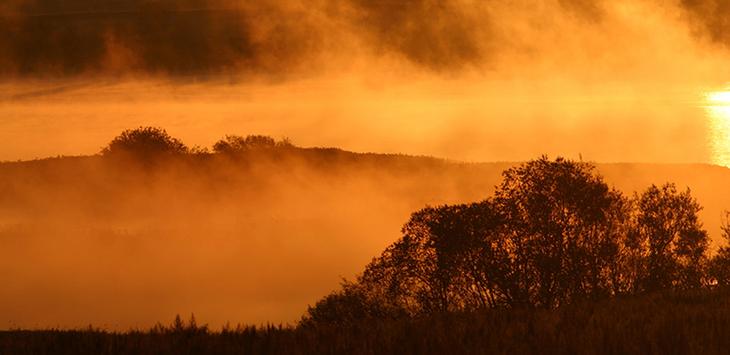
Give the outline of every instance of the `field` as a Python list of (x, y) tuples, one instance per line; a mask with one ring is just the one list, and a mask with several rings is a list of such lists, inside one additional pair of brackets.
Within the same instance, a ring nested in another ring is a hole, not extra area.
[(448, 353), (491, 354), (519, 354), (523, 353), (556, 354), (574, 353), (589, 354), (726, 354), (730, 344), (730, 293), (723, 291), (701, 291), (688, 293), (663, 293), (591, 303), (574, 304), (555, 310), (492, 310), (483, 312), (437, 315), (411, 320), (395, 320), (357, 324), (339, 328), (321, 327), (244, 326), (213, 329), (186, 321), (142, 331), (111, 332), (96, 329), (23, 331), (15, 330), (0, 332), (0, 350), (7, 354), (298, 354), (325, 354), (336, 353), (359, 354), (440, 354)]

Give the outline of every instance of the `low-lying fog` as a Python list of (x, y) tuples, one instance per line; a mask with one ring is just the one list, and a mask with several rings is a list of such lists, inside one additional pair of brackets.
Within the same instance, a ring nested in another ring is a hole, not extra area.
[[(449, 163), (433, 159), (396, 156), (358, 155), (328, 150), (307, 150), (292, 154), (254, 155), (234, 161), (220, 156), (200, 162), (178, 163), (149, 168), (111, 163), (98, 157), (57, 159), (0, 165), (0, 270), (0, 315), (0, 327), (82, 327), (90, 324), (113, 329), (146, 328), (160, 321), (168, 321), (178, 314), (194, 313), (199, 320), (216, 327), (230, 323), (295, 322), (309, 306), (337, 287), (342, 277), (351, 278), (399, 236), (399, 229), (412, 212), (426, 205), (475, 201), (490, 195), (508, 163), (478, 164)], [(730, 169), (703, 165), (639, 165), (619, 164), (599, 166), (609, 182), (628, 192), (645, 188), (649, 183), (677, 182), (682, 189), (689, 185), (705, 209), (701, 215), (717, 246), (722, 210), (730, 208), (730, 191), (721, 187), (730, 181)]]

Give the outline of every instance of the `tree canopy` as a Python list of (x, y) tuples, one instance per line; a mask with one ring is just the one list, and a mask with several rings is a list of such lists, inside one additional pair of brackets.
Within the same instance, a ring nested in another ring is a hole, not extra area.
[[(608, 186), (591, 164), (559, 158), (553, 161), (543, 157), (504, 171), (502, 181), (492, 197), (476, 203), (427, 207), (414, 213), (402, 229), (402, 237), (371, 262), (354, 282), (346, 282), (341, 289), (310, 308), (304, 323), (328, 322), (367, 317), (393, 317), (500, 307), (531, 307), (554, 308), (583, 299), (594, 299), (664, 289), (688, 289), (707, 286), (707, 235), (697, 217), (700, 207), (688, 191), (679, 192), (674, 185), (652, 186), (631, 198)], [(719, 274), (730, 267), (715, 266)], [(730, 280), (728, 271), (722, 280)]]

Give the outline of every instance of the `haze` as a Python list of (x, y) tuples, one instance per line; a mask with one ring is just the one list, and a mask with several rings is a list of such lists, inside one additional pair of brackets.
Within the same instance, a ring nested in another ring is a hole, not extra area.
[(730, 24), (721, 17), (730, 10), (725, 0), (637, 1), (477, 1), (473, 0), (333, 1), (119, 0), (100, 4), (91, 0), (13, 0), (0, 3), (0, 161), (95, 154), (123, 129), (157, 125), (192, 146), (208, 147), (226, 134), (261, 134), (288, 138), (302, 147), (336, 147), (351, 151), (436, 156), (453, 162), (419, 158), (353, 156), (320, 162), (294, 157), (284, 162), (254, 159), (247, 167), (220, 163), (204, 173), (177, 166), (148, 175), (132, 168), (124, 181), (93, 157), (1, 165), (0, 256), (4, 286), (0, 299), (0, 327), (99, 326), (112, 328), (145, 327), (193, 311), (203, 321), (217, 326), (227, 322), (294, 322), (308, 306), (354, 274), (396, 238), (409, 213), (425, 205), (474, 201), (488, 196), (507, 163), (460, 164), (465, 162), (518, 162), (546, 154), (620, 165), (599, 165), (609, 182), (628, 192), (668, 181), (692, 188), (705, 208), (702, 217), (712, 237), (718, 237), (722, 211), (727, 209), (730, 156)]
[[(48, 0), (11, 2), (4, 5), (3, 31), (8, 37), (0, 58), (4, 79), (0, 89), (0, 159), (10, 160), (62, 155), (91, 154), (123, 128), (145, 125), (161, 125), (191, 144), (206, 146), (225, 133), (251, 132), (290, 137), (305, 146), (335, 146), (358, 151), (397, 152), (432, 155), (469, 161), (524, 160), (543, 153), (588, 157), (597, 161), (720, 162), (725, 146), (727, 114), (708, 113), (706, 95), (723, 90), (728, 77), (726, 24), (716, 19), (725, 3), (712, 1), (673, 2), (639, 1), (598, 2), (571, 0), (533, 2), (419, 1), (394, 2), (260, 1), (255, 4), (219, 1), (120, 1), (99, 5), (88, 1), (56, 2)], [(150, 17), (166, 19), (150, 23)], [(163, 29), (176, 28), (174, 35)]]

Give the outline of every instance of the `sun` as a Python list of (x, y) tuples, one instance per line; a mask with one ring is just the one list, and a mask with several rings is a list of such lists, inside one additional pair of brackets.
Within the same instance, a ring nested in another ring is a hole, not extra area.
[(706, 94), (706, 104), (705, 109), (709, 119), (709, 133), (708, 137), (711, 157), (711, 161), (715, 164), (730, 167), (730, 91), (715, 91)]
[(711, 105), (725, 105), (730, 106), (730, 91), (719, 91), (715, 92), (711, 92), (706, 95), (707, 102)]

